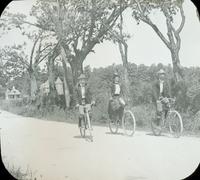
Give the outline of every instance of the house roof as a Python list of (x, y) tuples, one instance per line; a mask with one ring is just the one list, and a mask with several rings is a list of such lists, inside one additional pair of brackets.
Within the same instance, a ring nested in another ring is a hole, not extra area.
[(20, 95), (21, 94), (20, 91), (15, 88), (15, 86), (13, 86), (13, 88), (11, 90), (7, 89), (6, 92), (8, 95)]
[(59, 76), (55, 82), (55, 84), (62, 84), (63, 83), (61, 79), (60, 80)]

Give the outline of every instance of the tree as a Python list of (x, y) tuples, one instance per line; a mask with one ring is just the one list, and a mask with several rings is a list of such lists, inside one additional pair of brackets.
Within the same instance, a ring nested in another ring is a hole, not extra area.
[[(173, 69), (174, 75), (177, 82), (183, 78), (183, 74), (182, 70), (183, 70), (180, 63), (179, 53), (181, 46), (181, 41), (180, 34), (184, 26), (185, 22), (185, 17), (183, 7), (183, 0), (162, 0), (164, 1), (158, 0), (132, 0), (135, 2), (132, 6), (133, 14), (136, 20), (140, 21), (140, 20), (149, 25), (156, 33), (167, 47), (170, 51), (172, 59)], [(158, 9), (161, 11), (165, 18), (167, 30), (167, 39), (165, 36), (160, 30), (156, 24), (151, 20), (150, 14), (154, 9)], [(181, 17), (181, 22), (178, 28), (174, 28), (174, 20), (175, 16), (179, 13)]]
[[(120, 12), (119, 21), (116, 26), (115, 28), (109, 30), (110, 35), (110, 39), (112, 39), (114, 43), (117, 43), (118, 45), (119, 50), (121, 57), (121, 58), (123, 65), (123, 81), (125, 85), (124, 88), (125, 86), (124, 92), (125, 90), (125, 95), (126, 99), (129, 99), (130, 95), (130, 86), (128, 70), (129, 65), (128, 60), (128, 47), (127, 40), (129, 37), (129, 35), (124, 33), (123, 30), (123, 13), (122, 8), (124, 5), (122, 0), (119, 1), (120, 5)], [(104, 26), (106, 26), (105, 23)]]
[[(83, 72), (83, 62), (89, 53), (94, 52), (93, 49), (95, 45), (101, 42), (105, 39), (108, 34), (108, 30), (112, 29), (121, 12), (125, 10), (128, 4), (124, 3), (122, 7), (117, 0), (116, 1), (102, 0), (98, 1), (94, 0), (82, 1), (65, 1), (60, 0), (56, 1), (38, 1), (38, 5), (34, 7), (32, 13), (37, 19), (37, 23), (33, 25), (40, 28), (44, 30), (51, 31), (55, 33), (60, 44), (61, 53), (62, 57), (66, 64), (69, 63), (72, 70), (74, 87), (76, 85), (78, 76)], [(23, 21), (25, 23), (29, 22)]]
[(45, 40), (46, 37), (44, 33), (43, 35), (43, 32), (41, 32), (37, 35), (34, 35), (33, 39), (34, 41), (31, 52), (30, 57), (27, 63), (26, 62), (28, 72), (30, 76), (30, 80), (31, 92), (30, 94), (32, 99), (35, 100), (37, 91), (38, 89), (36, 79), (36, 75), (35, 75), (37, 67), (38, 67), (41, 62), (49, 56), (53, 52), (51, 51), (55, 51), (56, 45), (52, 45), (52, 43), (50, 42), (46, 43)]
[(48, 56), (47, 67), (48, 71), (48, 75), (49, 89), (49, 93), (48, 95), (50, 104), (53, 105), (57, 104), (56, 103), (57, 93), (55, 85), (55, 60), (58, 56), (59, 54), (58, 43)]
[(19, 77), (22, 77), (24, 73), (26, 70), (26, 68), (24, 60), (26, 57), (26, 55), (23, 50), (23, 46), (21, 45), (14, 45), (10, 47), (8, 46), (6, 46), (0, 50), (1, 58), (1, 76), (2, 80), (1, 82), (3, 86), (6, 86), (9, 80), (13, 80)]
[(3, 57), (6, 62), (4, 66), (5, 69), (7, 74), (10, 74), (10, 78), (14, 79), (16, 75), (17, 77), (21, 76), (26, 71), (28, 72), (30, 80), (30, 96), (33, 101), (35, 99), (38, 88), (36, 78), (37, 69), (39, 65), (42, 61), (48, 57), (52, 50), (51, 49), (53, 45), (51, 43), (47, 43), (43, 42), (45, 38), (44, 34), (42, 34), (42, 32), (38, 34), (29, 35), (29, 39), (30, 38), (34, 41), (33, 44), (31, 51), (30, 56), (26, 55), (23, 48), (27, 44), (15, 46), (17, 45), (15, 45), (10, 47), (6, 47), (1, 51), (4, 51), (4, 55)]

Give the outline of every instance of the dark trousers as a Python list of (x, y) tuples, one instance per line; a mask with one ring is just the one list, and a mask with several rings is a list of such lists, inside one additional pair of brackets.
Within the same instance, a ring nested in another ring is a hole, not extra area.
[(169, 112), (169, 108), (168, 104), (164, 103), (160, 101), (157, 101), (156, 104), (156, 121), (157, 125), (160, 125), (160, 123), (164, 112), (164, 118), (168, 117), (167, 116), (168, 110)]
[[(84, 115), (83, 114), (79, 114), (79, 121), (78, 126), (81, 127), (81, 121), (84, 120)], [(90, 122), (92, 120), (92, 116), (90, 112), (89, 114)]]

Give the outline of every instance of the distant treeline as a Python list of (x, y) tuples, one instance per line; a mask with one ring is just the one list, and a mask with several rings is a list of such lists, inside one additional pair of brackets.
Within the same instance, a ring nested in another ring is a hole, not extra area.
[[(147, 104), (152, 102), (152, 84), (156, 79), (158, 70), (162, 68), (166, 71), (166, 75), (170, 86), (170, 91), (172, 96), (177, 98), (177, 108), (181, 111), (185, 111), (192, 110), (194, 113), (200, 110), (200, 67), (184, 67), (183, 70), (184, 77), (183, 81), (176, 83), (173, 79), (173, 70), (171, 65), (167, 65), (160, 64), (148, 66), (143, 64), (137, 65), (133, 63), (129, 63), (128, 69), (130, 85), (130, 101), (133, 106), (143, 104)], [(110, 86), (112, 82), (113, 73), (117, 70), (121, 76), (121, 81), (123, 84), (123, 69), (122, 65), (114, 65), (103, 68), (93, 68), (92, 70), (90, 66), (85, 66), (84, 71), (88, 80), (88, 85), (89, 85), (93, 96), (96, 100), (97, 104), (101, 107), (105, 107), (105, 104), (107, 104), (110, 94)], [(27, 95), (30, 90), (27, 85), (28, 77), (25, 73), (22, 77), (9, 82), (9, 86), (15, 85), (21, 91)], [(48, 78), (48, 72), (39, 69), (36, 76), (38, 85), (44, 83)], [(59, 76), (63, 81), (63, 72), (61, 66), (55, 66), (55, 79)], [(72, 78), (72, 73), (69, 67), (68, 72), (69, 89), (72, 91), (73, 87)], [(60, 105), (64, 107), (65, 102), (63, 100)]]

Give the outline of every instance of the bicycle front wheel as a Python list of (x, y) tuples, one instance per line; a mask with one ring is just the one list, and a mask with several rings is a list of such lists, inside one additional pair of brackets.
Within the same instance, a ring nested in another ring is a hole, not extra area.
[(88, 113), (86, 114), (87, 124), (87, 129), (89, 133), (89, 137), (90, 141), (94, 141), (93, 140), (92, 130), (90, 118)]
[(178, 112), (174, 110), (175, 111), (171, 111), (168, 116), (167, 119), (168, 117), (169, 127), (170, 133), (175, 137), (180, 137), (183, 130), (183, 125), (181, 116)]
[(118, 119), (117, 115), (115, 115), (115, 118), (111, 119), (109, 119), (109, 128), (111, 133), (116, 134), (118, 132), (119, 124), (119, 119), (118, 121), (119, 117)]
[(124, 112), (122, 120), (122, 125), (124, 132), (125, 135), (129, 136), (133, 136), (134, 132), (135, 134), (135, 130), (136, 124), (134, 114), (129, 110), (125, 111)]

